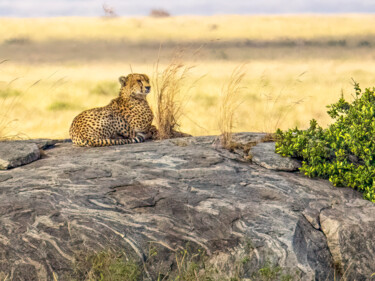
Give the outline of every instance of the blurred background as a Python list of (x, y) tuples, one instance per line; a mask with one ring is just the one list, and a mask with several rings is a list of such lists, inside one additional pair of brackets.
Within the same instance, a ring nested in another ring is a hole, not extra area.
[(167, 9), (172, 15), (205, 15), (228, 14), (240, 14), (244, 15), (255, 14), (281, 14), (304, 13), (332, 14), (343, 13), (373, 13), (375, 10), (375, 2), (371, 0), (291, 0), (286, 3), (282, 0), (247, 1), (239, 0), (234, 0), (230, 1), (224, 0), (177, 0), (173, 1), (163, 0), (138, 0), (136, 4), (135, 1), (112, 0), (104, 2), (100, 0), (57, 0), (53, 1), (39, 0), (25, 1), (27, 0), (2, 0), (0, 3), (0, 16), (13, 17), (45, 17), (68, 16), (83, 16), (98, 17), (102, 12), (102, 5), (110, 7), (120, 16), (144, 16), (149, 14), (150, 10), (155, 9)]
[[(83, 110), (108, 104), (110, 100), (118, 95), (119, 86), (118, 77), (133, 72), (144, 73), (154, 77), (173, 62), (177, 61), (186, 67), (187, 75), (183, 82), (180, 98), (185, 110), (180, 120), (180, 130), (195, 135), (219, 134), (217, 115), (220, 96), (235, 69), (242, 66), (246, 74), (242, 82), (242, 90), (238, 95), (238, 106), (235, 117), (235, 131), (253, 131), (272, 132), (279, 128), (285, 129), (297, 126), (304, 128), (308, 127), (310, 119), (315, 118), (323, 127), (330, 122), (325, 106), (336, 101), (342, 94), (350, 101), (353, 91), (352, 79), (359, 82), (362, 88), (375, 86), (375, 2), (370, 0), (344, 1), (335, 0), (313, 1), (292, 0), (287, 2), (279, 0), (251, 1), (196, 0), (174, 1), (158, 0), (130, 1), (64, 0), (52, 1), (0, 0), (0, 138), (10, 137), (35, 138), (67, 138), (70, 124), (74, 117)], [(149, 97), (150, 104), (155, 103), (152, 92)]]

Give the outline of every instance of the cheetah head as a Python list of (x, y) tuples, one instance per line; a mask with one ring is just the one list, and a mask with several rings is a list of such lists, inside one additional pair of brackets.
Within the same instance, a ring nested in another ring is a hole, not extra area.
[(120, 95), (123, 96), (132, 96), (130, 97), (145, 99), (147, 94), (149, 93), (151, 88), (149, 79), (147, 75), (143, 74), (129, 74), (129, 75), (125, 77), (123, 76), (119, 77), (119, 82), (120, 80), (121, 86)]

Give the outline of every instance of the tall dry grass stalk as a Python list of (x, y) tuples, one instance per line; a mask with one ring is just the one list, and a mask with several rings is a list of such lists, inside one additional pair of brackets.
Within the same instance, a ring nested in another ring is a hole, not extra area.
[(239, 100), (239, 95), (244, 89), (242, 82), (245, 76), (245, 65), (240, 65), (235, 68), (232, 73), (227, 84), (224, 84), (222, 88), (221, 93), (219, 108), (219, 118), (218, 122), (219, 128), (221, 134), (220, 139), (221, 146), (225, 148), (230, 148), (232, 140), (232, 137), (235, 120), (235, 114), (237, 109), (241, 103)]
[(13, 123), (13, 121), (8, 121), (2, 116), (0, 116), (0, 142), (2, 141), (11, 140), (9, 139), (14, 139), (15, 136), (9, 134), (9, 128), (11, 128), (11, 123)]
[[(2, 81), (4, 83), (0, 83), (0, 141), (12, 140), (25, 138), (26, 136), (20, 133), (15, 132), (18, 119), (11, 119), (10, 115), (11, 115), (17, 105), (18, 101), (22, 96), (24, 94), (30, 89), (39, 83), (42, 80), (38, 80), (28, 87), (24, 93), (13, 89), (11, 84), (20, 78), (17, 77), (7, 83)], [(0, 64), (7, 62), (7, 60), (2, 60)], [(5, 87), (3, 84), (5, 83)]]
[(14, 99), (9, 102), (11, 103), (6, 103), (6, 100), (4, 100), (0, 101), (0, 141), (4, 141), (18, 139), (22, 139), (23, 135), (19, 133), (14, 133), (17, 121), (19, 120), (15, 119), (10, 119), (9, 116), (15, 105), (15, 99)]
[(176, 57), (162, 72), (159, 68), (159, 60), (157, 61), (153, 75), (152, 85), (156, 101), (154, 113), (155, 115), (155, 122), (158, 132), (156, 138), (159, 139), (168, 139), (176, 136), (176, 129), (180, 126), (179, 121), (183, 113), (183, 109), (187, 98), (187, 94), (193, 86), (187, 88), (184, 84), (193, 66), (187, 66)]
[(281, 127), (288, 116), (295, 108), (297, 106), (303, 103), (309, 97), (302, 93), (302, 96), (294, 97), (291, 93), (295, 92), (296, 86), (302, 82), (301, 78), (307, 72), (301, 72), (290, 84), (285, 85), (279, 89), (279, 93), (275, 94), (273, 89), (269, 90), (266, 86), (269, 82), (265, 82), (265, 78), (263, 75), (260, 81), (260, 85), (257, 91), (261, 93), (260, 97), (264, 104), (264, 112), (267, 112), (268, 117), (263, 120), (263, 127), (261, 131), (268, 133), (274, 133), (277, 129)]

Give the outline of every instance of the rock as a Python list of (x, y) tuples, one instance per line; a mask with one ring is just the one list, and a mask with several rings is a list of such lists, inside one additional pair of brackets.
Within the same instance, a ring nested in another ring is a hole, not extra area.
[(375, 273), (374, 269), (375, 259), (375, 252), (368, 249), (374, 249), (375, 233), (375, 219), (373, 214), (375, 213), (375, 206), (373, 203), (359, 199), (351, 201), (348, 205), (336, 204), (327, 209), (321, 210), (319, 217), (321, 228), (327, 239), (327, 242), (335, 265), (340, 269), (342, 273), (346, 272), (345, 275), (348, 280), (359, 280), (358, 276), (365, 276), (369, 277), (369, 272)]
[(29, 143), (21, 141), (5, 141), (0, 143), (0, 170), (3, 170), (12, 168), (27, 164), (36, 160), (39, 159), (40, 155), (39, 148), (35, 143)]
[(71, 142), (71, 140), (69, 139), (64, 139), (60, 140), (54, 139), (32, 139), (28, 140), (23, 140), (18, 142), (35, 143), (38, 147), (40, 149), (47, 149), (52, 147), (56, 145), (54, 144), (60, 143)]
[[(361, 194), (349, 188), (335, 188), (328, 181), (310, 179), (298, 174), (265, 169), (254, 164), (244, 162), (242, 157), (216, 147), (214, 136), (168, 140), (129, 145), (98, 148), (78, 148), (69, 143), (61, 143), (45, 151), (47, 157), (18, 168), (0, 172), (0, 271), (0, 275), (11, 280), (68, 280), (77, 254), (106, 249), (116, 249), (145, 263), (146, 272), (142, 280), (157, 280), (157, 273), (176, 268), (174, 255), (177, 250), (189, 246), (194, 250), (203, 249), (208, 255), (207, 263), (215, 266), (220, 277), (228, 280), (235, 275), (241, 265), (243, 278), (251, 278), (269, 263), (280, 266), (297, 280), (332, 280), (350, 272), (350, 280), (369, 280), (375, 269), (374, 259), (375, 247), (374, 241), (375, 211), (373, 204), (362, 199)], [(156, 261), (149, 265), (147, 260), (151, 249), (157, 248)], [(240, 136), (244, 141), (258, 139), (259, 135), (247, 133)]]
[(287, 157), (283, 157), (275, 152), (275, 142), (262, 142), (251, 148), (250, 153), (252, 157), (252, 161), (256, 164), (263, 167), (267, 169), (281, 171), (296, 171), (301, 167), (301, 163), (294, 159)]
[(12, 176), (10, 175), (4, 174), (0, 174), (0, 182), (5, 181), (12, 178)]
[(237, 133), (233, 135), (233, 141), (244, 146), (249, 143), (252, 142), (259, 142), (268, 134), (264, 133), (250, 133), (252, 134), (246, 133)]

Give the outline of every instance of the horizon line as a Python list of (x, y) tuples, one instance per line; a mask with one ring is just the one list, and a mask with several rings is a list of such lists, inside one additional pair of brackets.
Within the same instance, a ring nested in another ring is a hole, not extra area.
[[(160, 18), (186, 17), (204, 17), (227, 16), (357, 16), (361, 15), (370, 16), (375, 16), (375, 12), (352, 12), (354, 13), (338, 12), (333, 13), (331, 12), (294, 12), (290, 13), (246, 13), (248, 14), (240, 13), (231, 13), (199, 14), (172, 14), (168, 16)], [(129, 14), (127, 15), (117, 15), (113, 16), (99, 15), (96, 16), (92, 15), (70, 15), (36, 16), (27, 16), (5, 15), (0, 15), (0, 19), (6, 18), (19, 19), (25, 18), (32, 19), (55, 18), (117, 18), (126, 18), (153, 17), (148, 14), (147, 15), (141, 14)]]

